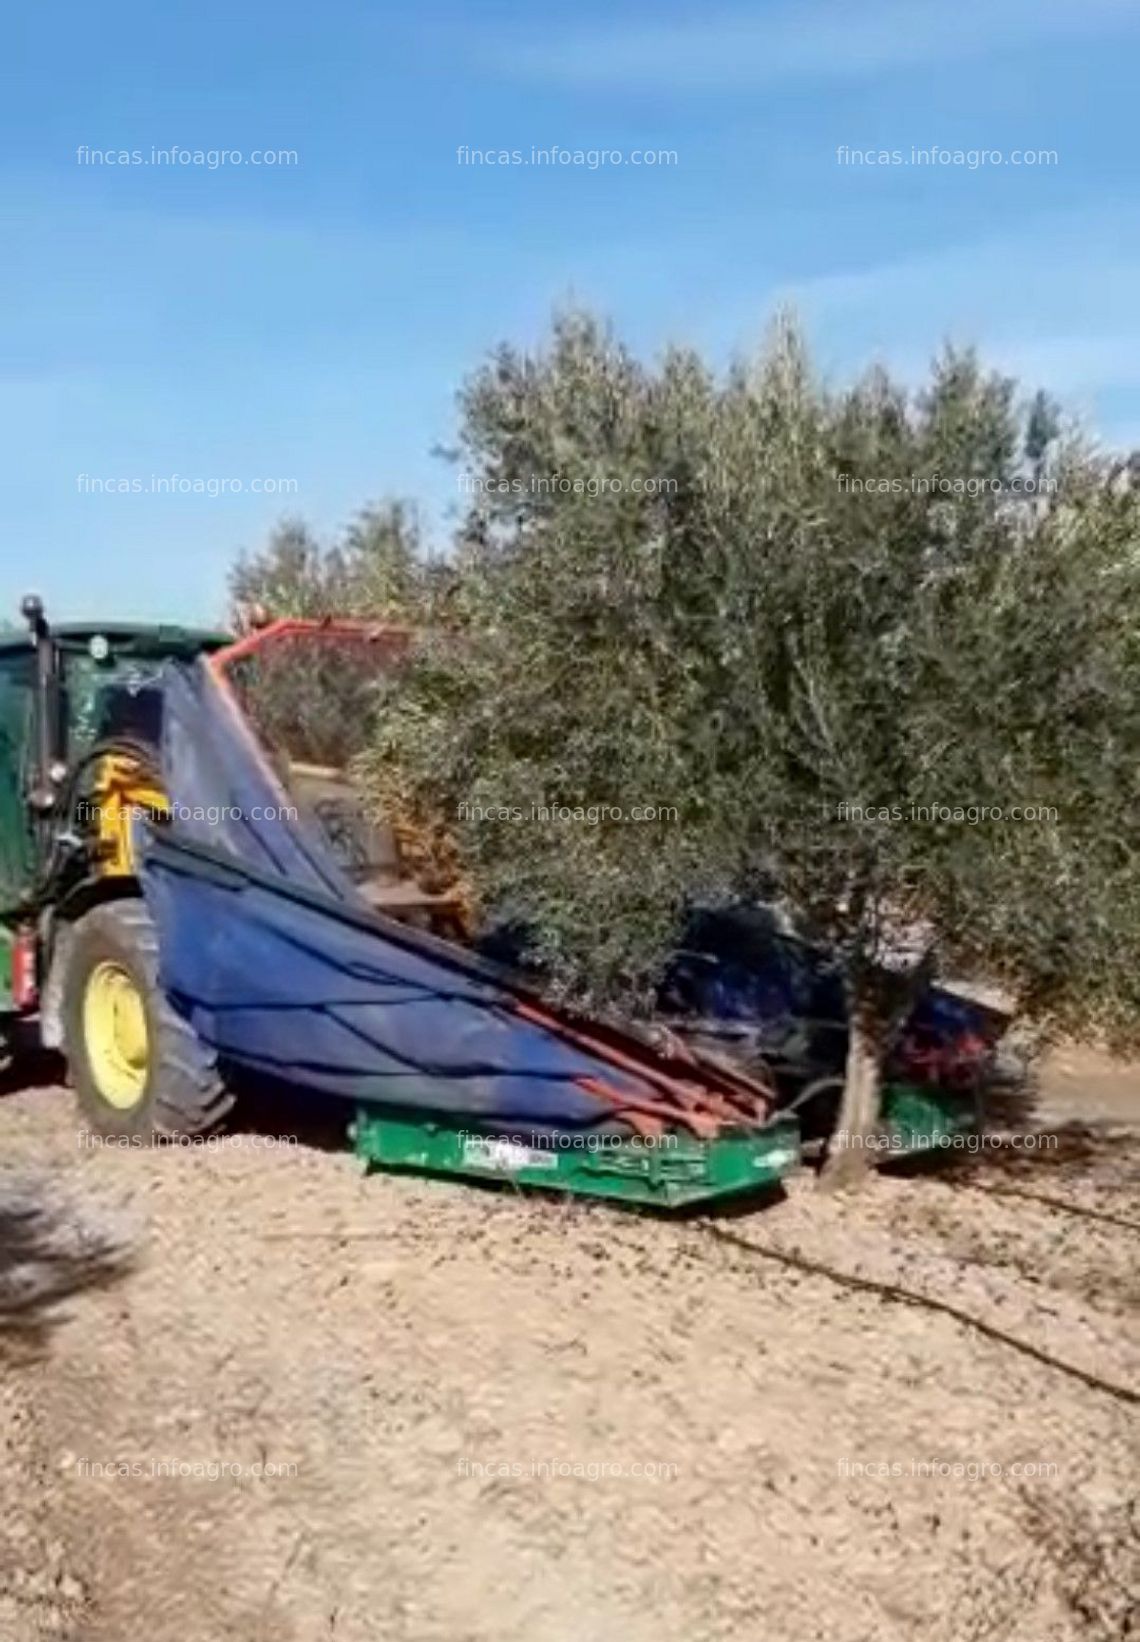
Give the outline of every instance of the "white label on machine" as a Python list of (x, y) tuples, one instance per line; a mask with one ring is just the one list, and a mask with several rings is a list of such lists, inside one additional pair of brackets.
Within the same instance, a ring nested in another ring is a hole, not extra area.
[(496, 1137), (469, 1137), (464, 1144), (463, 1161), (467, 1165), (509, 1172), (514, 1172), (524, 1168), (557, 1169), (557, 1157), (551, 1152), (527, 1147), (516, 1142)]

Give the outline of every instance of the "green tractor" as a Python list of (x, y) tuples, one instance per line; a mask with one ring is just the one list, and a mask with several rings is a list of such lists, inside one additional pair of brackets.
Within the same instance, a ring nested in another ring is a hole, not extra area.
[(169, 1005), (157, 981), (157, 938), (136, 877), (132, 843), (134, 818), (141, 813), (160, 818), (169, 808), (158, 771), (162, 699), (157, 677), (165, 661), (213, 652), (230, 641), (226, 634), (159, 625), (114, 624), (49, 626), (40, 600), (29, 596), (21, 607), (27, 627), (0, 634), (0, 1043), (7, 1055), (38, 1045), (64, 1053), (84, 1120), (98, 1133), (127, 1137), (200, 1133), (214, 1126), (232, 1105), (211, 1052)]

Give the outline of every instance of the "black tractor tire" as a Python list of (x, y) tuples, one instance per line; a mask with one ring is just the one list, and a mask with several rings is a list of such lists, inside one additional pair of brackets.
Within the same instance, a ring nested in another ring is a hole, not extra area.
[[(153, 1137), (197, 1136), (216, 1128), (235, 1103), (218, 1069), (216, 1053), (199, 1039), (189, 1024), (175, 1011), (158, 982), (158, 943), (156, 927), (142, 898), (121, 898), (98, 905), (76, 921), (67, 957), (62, 1000), (63, 1048), (82, 1117), (97, 1134), (143, 1140)], [(111, 1101), (100, 1084), (98, 1053), (87, 1040), (88, 994), (94, 976), (109, 971), (116, 976), (118, 985), (134, 987), (145, 1019), (145, 1053), (136, 1074), (141, 1087), (126, 1100)]]

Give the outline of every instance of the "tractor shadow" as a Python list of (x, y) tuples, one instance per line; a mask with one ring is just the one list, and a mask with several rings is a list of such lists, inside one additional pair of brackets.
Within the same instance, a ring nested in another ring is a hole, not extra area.
[(296, 1087), (267, 1078), (255, 1078), (248, 1075), (227, 1080), (238, 1098), (225, 1126), (227, 1134), (253, 1136), (302, 1146), (310, 1150), (329, 1153), (346, 1152), (351, 1149), (348, 1129), (354, 1115), (351, 1103), (330, 1095), (299, 1092)]
[(65, 1059), (59, 1053), (42, 1048), (34, 1037), (29, 1036), (26, 1042), (16, 1038), (10, 1043), (8, 1056), (0, 1065), (0, 1100), (37, 1090), (57, 1089), (65, 1085), (67, 1076)]

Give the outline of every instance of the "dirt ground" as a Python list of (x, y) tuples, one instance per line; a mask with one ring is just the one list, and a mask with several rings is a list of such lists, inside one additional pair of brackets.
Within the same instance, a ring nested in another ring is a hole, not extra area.
[(728, 1218), (669, 1221), (554, 1199), (362, 1173), (349, 1154), (240, 1131), (209, 1147), (107, 1151), (78, 1145), (69, 1096), (57, 1086), (17, 1091), (0, 1100), (4, 1160), (46, 1170), (77, 1199), (126, 1214), (139, 1240), (138, 1266), (121, 1284), (72, 1301), (44, 1359), (0, 1370), (0, 1638), (119, 1642), (400, 1642), (744, 1642), (1118, 1638), (1140, 1628), (1140, 1328), (1140, 1072), (1071, 1052), (1048, 1067), (1035, 1120), (1056, 1133), (1056, 1145), (998, 1147), (904, 1175), (879, 1175), (861, 1196), (826, 1197), (801, 1175), (781, 1200)]

